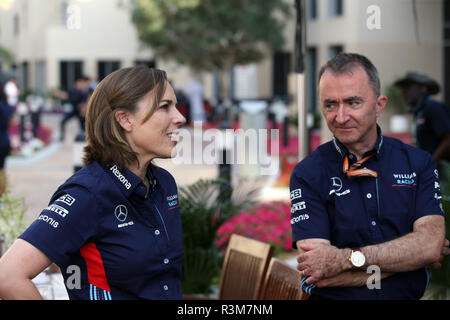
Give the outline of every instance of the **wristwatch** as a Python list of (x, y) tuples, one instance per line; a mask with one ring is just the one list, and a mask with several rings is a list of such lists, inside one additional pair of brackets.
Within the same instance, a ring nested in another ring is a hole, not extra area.
[(353, 267), (358, 268), (360, 268), (365, 264), (366, 260), (365, 256), (360, 249), (356, 248), (352, 249), (351, 248), (351, 253), (349, 259), (349, 260)]

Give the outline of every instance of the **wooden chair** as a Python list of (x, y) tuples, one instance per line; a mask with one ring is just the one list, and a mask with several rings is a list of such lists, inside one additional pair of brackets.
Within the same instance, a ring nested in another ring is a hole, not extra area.
[(261, 293), (260, 298), (262, 300), (305, 300), (309, 297), (307, 294), (302, 292), (301, 285), (301, 273), (296, 269), (284, 262), (276, 258), (272, 258), (270, 262)]
[(273, 247), (269, 244), (265, 243), (235, 234), (233, 234), (230, 239), (226, 252), (222, 270), (218, 300), (255, 300), (259, 298), (260, 293), (267, 269), (268, 265), (273, 254)]

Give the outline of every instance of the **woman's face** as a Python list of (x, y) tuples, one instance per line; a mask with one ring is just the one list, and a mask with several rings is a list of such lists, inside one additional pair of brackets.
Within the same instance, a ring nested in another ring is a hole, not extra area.
[(154, 104), (154, 97), (153, 92), (149, 93), (138, 102), (138, 112), (129, 115), (130, 119), (131, 128), (126, 134), (129, 142), (133, 150), (138, 153), (139, 163), (144, 164), (155, 158), (169, 158), (173, 156), (172, 152), (176, 145), (176, 136), (178, 132), (178, 128), (186, 122), (185, 118), (181, 114), (176, 107), (177, 101), (174, 91), (170, 84), (166, 83), (165, 91), (160, 102), (152, 116), (144, 122), (143, 121)]

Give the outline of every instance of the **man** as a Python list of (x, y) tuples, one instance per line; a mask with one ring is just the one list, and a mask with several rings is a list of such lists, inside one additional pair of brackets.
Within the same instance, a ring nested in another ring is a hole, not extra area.
[(5, 85), (4, 88), (5, 93), (7, 97), (7, 101), (10, 106), (14, 108), (15, 108), (17, 104), (19, 101), (19, 96), (20, 92), (17, 86), (16, 79), (15, 77), (11, 77)]
[(415, 123), (416, 141), (418, 147), (429, 152), (437, 162), (444, 160), (450, 160), (450, 110), (447, 105), (431, 99), (430, 96), (438, 93), (440, 89), (438, 83), (424, 74), (417, 72), (409, 72), (401, 79), (398, 80), (393, 84), (402, 90), (402, 96), (405, 104), (409, 106), (414, 114)]
[(74, 87), (69, 91), (68, 96), (69, 101), (72, 106), (72, 110), (63, 117), (60, 124), (60, 140), (63, 141), (65, 136), (65, 126), (67, 121), (74, 117), (78, 118), (80, 125), (80, 131), (84, 132), (85, 128), (85, 113), (89, 92), (89, 80), (86, 76), (82, 76), (77, 78), (75, 82)]
[[(380, 83), (377, 70), (365, 56), (342, 53), (328, 62), (319, 72), (319, 97), (322, 111), (334, 140), (324, 144), (295, 167), (290, 182), (292, 209), (293, 247), (299, 249), (298, 268), (302, 273), (302, 287), (312, 300), (327, 299), (419, 299), (423, 294), (430, 279), (425, 266), (432, 265), (437, 268), (442, 257), (449, 253), (448, 242), (445, 238), (444, 215), (440, 201), (441, 197), (438, 178), (433, 159), (428, 153), (409, 146), (397, 140), (382, 136), (381, 130), (376, 121), (387, 102), (387, 97), (380, 95)], [(367, 269), (375, 275), (368, 274)]]

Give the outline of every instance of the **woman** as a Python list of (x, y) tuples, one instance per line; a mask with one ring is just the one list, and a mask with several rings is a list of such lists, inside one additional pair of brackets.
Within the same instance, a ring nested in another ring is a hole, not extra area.
[(11, 149), (10, 144), (10, 140), (7, 131), (10, 126), (11, 119), (14, 111), (9, 105), (7, 101), (7, 97), (4, 89), (4, 85), (0, 81), (0, 196), (2, 195), (6, 187), (6, 176), (4, 170), (5, 162), (6, 158), (9, 154)]
[(69, 298), (98, 300), (121, 299), (181, 299), (181, 267), (183, 252), (181, 221), (178, 206), (176, 185), (172, 176), (165, 170), (152, 165), (151, 161), (156, 158), (170, 158), (173, 152), (177, 130), (186, 121), (176, 108), (176, 98), (172, 87), (168, 84), (165, 72), (145, 67), (119, 69), (104, 79), (95, 90), (88, 104), (86, 119), (87, 145), (85, 149), (84, 167), (65, 182), (53, 195), (49, 205), (38, 218), (15, 242), (0, 260), (0, 299), (29, 299), (40, 298), (38, 291), (30, 280), (54, 262), (61, 268)]

